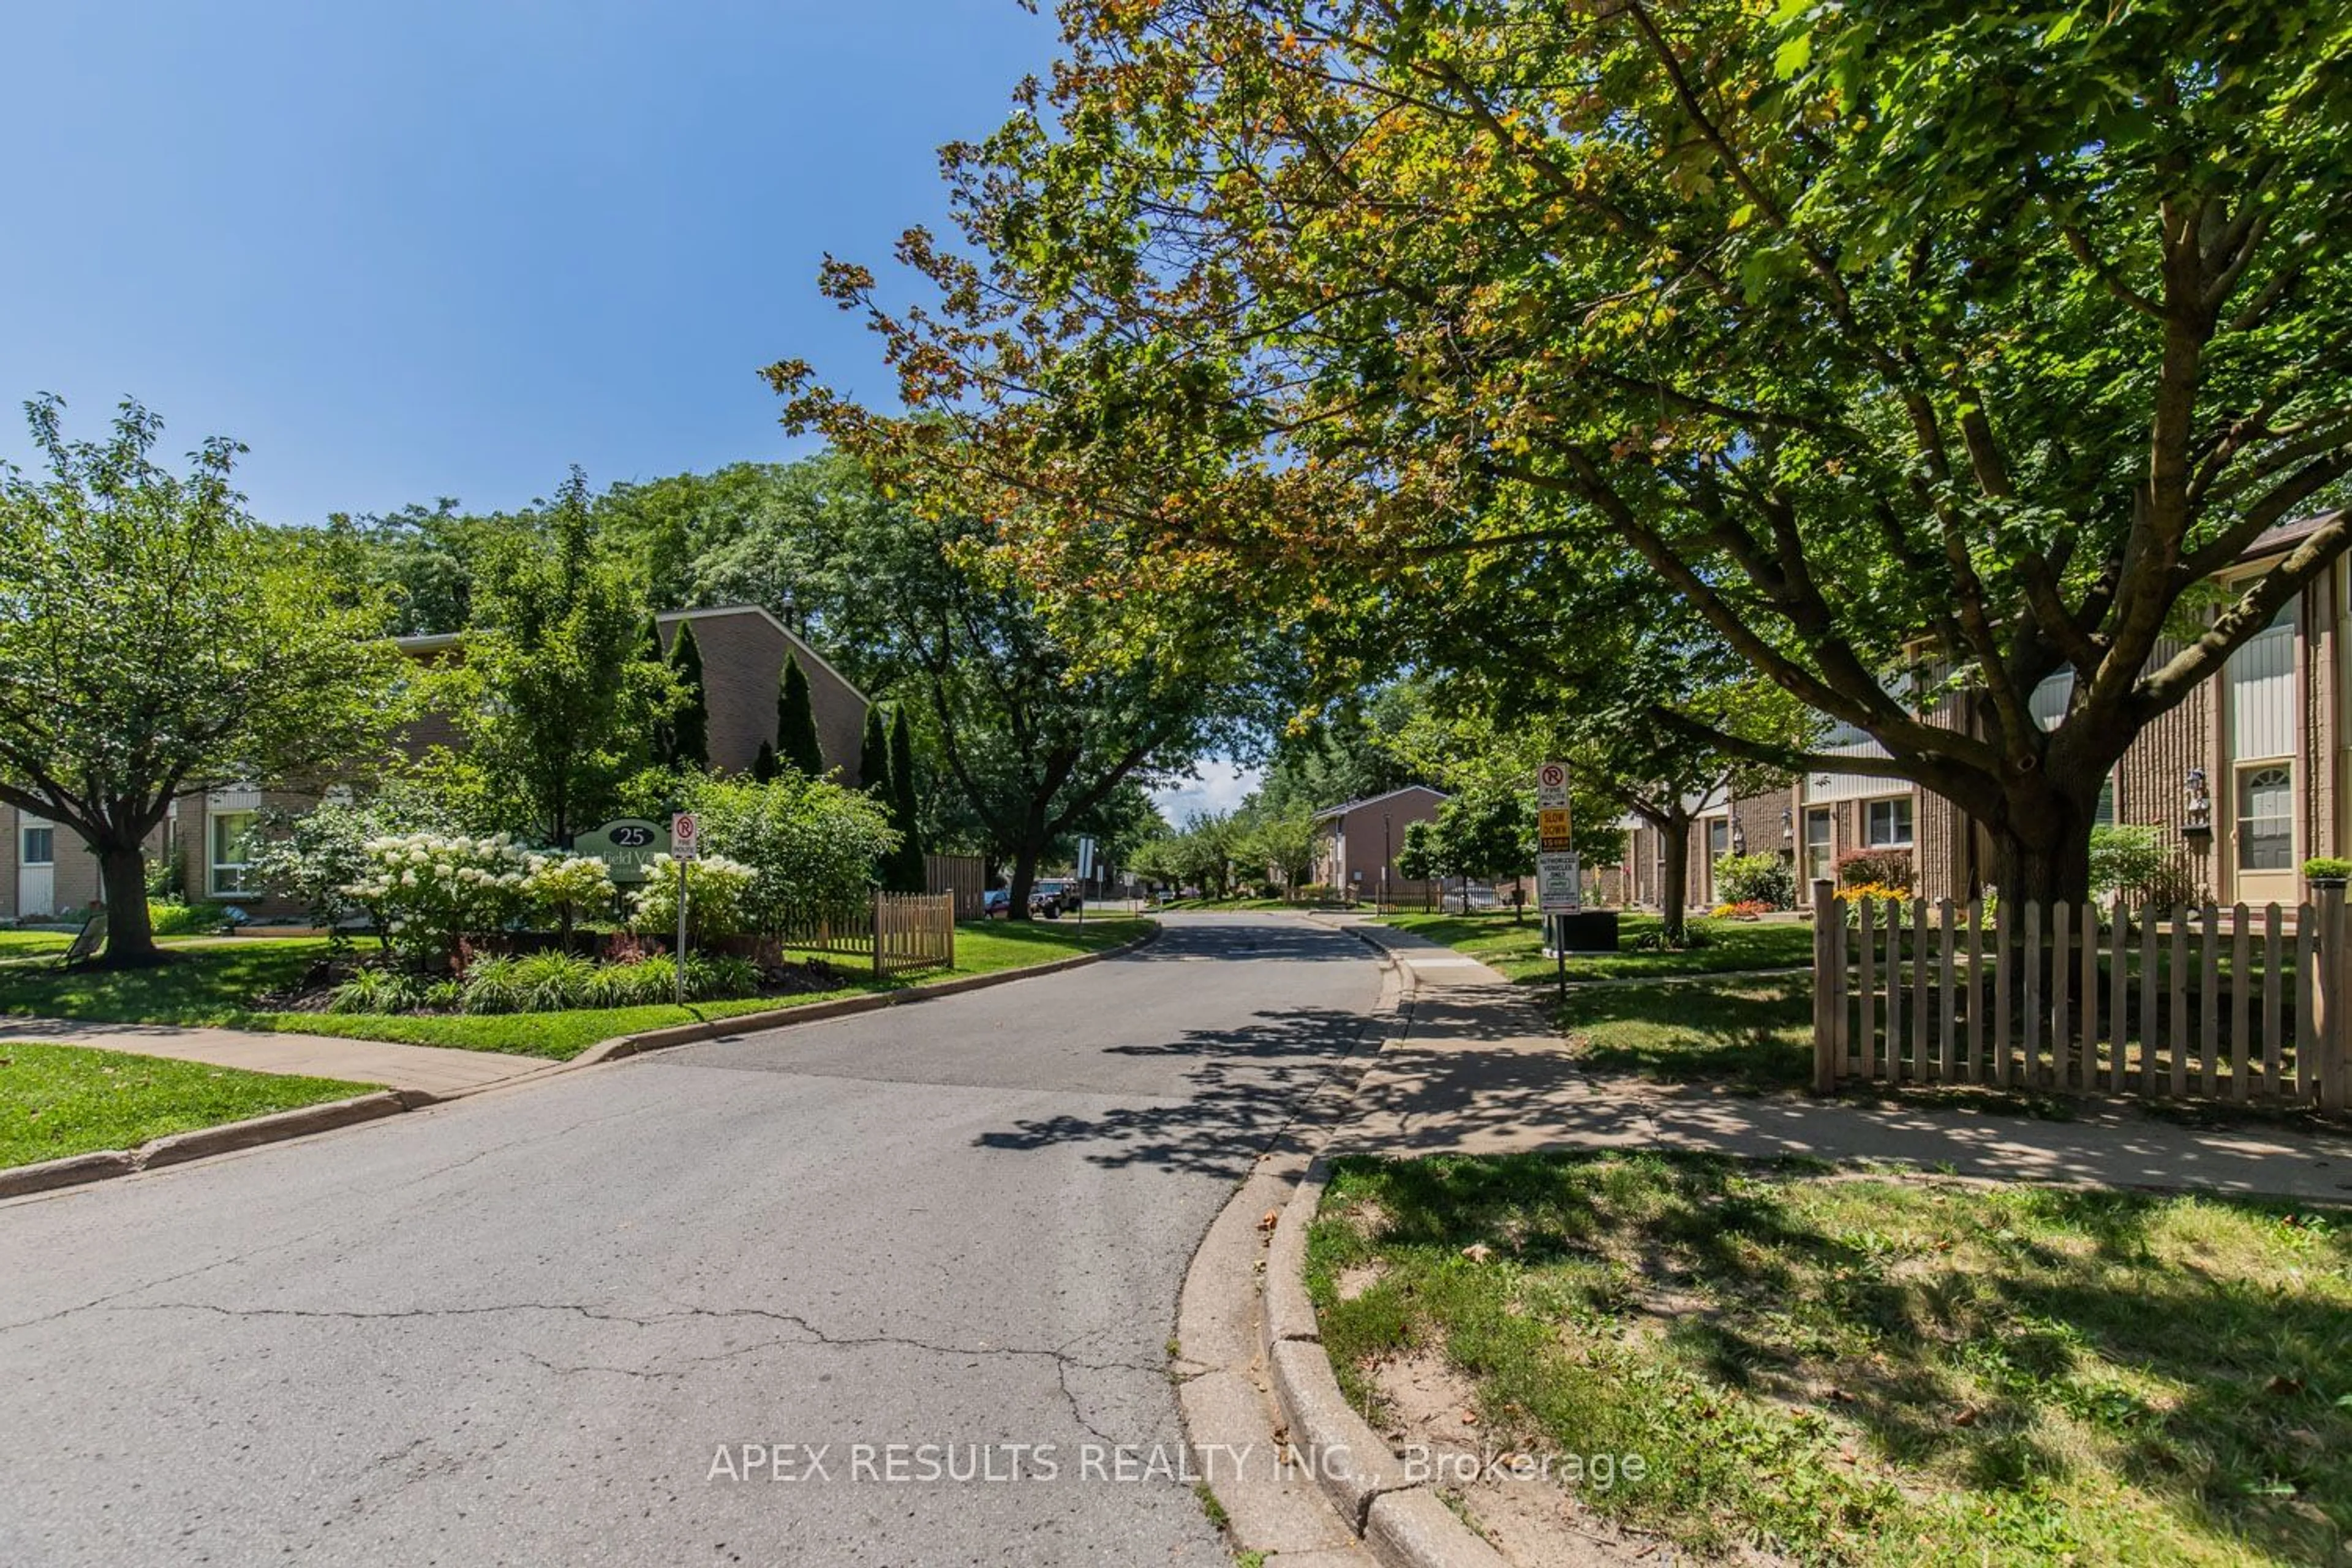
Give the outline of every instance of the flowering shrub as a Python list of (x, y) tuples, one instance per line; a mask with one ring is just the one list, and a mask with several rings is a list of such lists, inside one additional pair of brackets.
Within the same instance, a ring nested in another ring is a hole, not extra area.
[(1875, 881), (1855, 884), (1842, 883), (1835, 889), (1835, 897), (1844, 906), (1849, 922), (1859, 921), (1861, 907), (1867, 902), (1878, 905), (1873, 911), (1874, 922), (1881, 925), (1898, 919), (1911, 894), (1908, 887), (1895, 887)]
[(1756, 904), (1763, 910), (1793, 908), (1797, 891), (1792, 868), (1777, 854), (1759, 853), (1746, 855), (1727, 855), (1717, 858), (1713, 867), (1715, 885), (1727, 905)]
[(552, 916), (567, 937), (577, 919), (609, 908), (615, 889), (607, 866), (601, 858), (586, 856), (551, 856), (541, 858), (527, 876), (522, 892), (534, 910)]
[[(684, 863), (687, 868), (688, 932), (690, 940), (698, 943), (737, 934), (744, 930), (757, 873), (752, 867), (722, 856), (711, 855)], [(673, 870), (657, 873), (635, 897), (630, 922), (634, 930), (653, 935), (675, 932), (677, 918), (677, 878)]]
[(1877, 885), (1906, 895), (1914, 885), (1913, 859), (1910, 850), (1892, 847), (1858, 849), (1837, 856), (1834, 868), (1835, 879), (1842, 891), (1844, 888)]
[[(875, 879), (876, 868), (899, 843), (879, 803), (863, 792), (788, 772), (767, 783), (697, 777), (687, 788), (688, 802), (701, 816), (705, 845), (753, 874), (732, 931), (773, 933), (853, 904), (862, 907)], [(675, 903), (666, 906), (674, 925)]]
[(1711, 911), (1712, 918), (1726, 919), (1754, 920), (1768, 912), (1771, 906), (1759, 898), (1717, 903)]
[(368, 846), (381, 838), (448, 827), (433, 805), (397, 784), (363, 802), (327, 799), (300, 813), (265, 806), (260, 820), (267, 836), (250, 850), (250, 872), (257, 885), (276, 896), (301, 903), (312, 922), (328, 929), (331, 940), (341, 942), (340, 923), (362, 913), (374, 914), (352, 892), (373, 870)]
[(414, 964), (449, 964), (467, 933), (499, 931), (523, 909), (527, 881), (542, 858), (530, 854), (504, 836), (474, 837), (415, 832), (371, 839), (363, 846), (366, 870), (345, 889), (353, 900), (375, 911), (387, 940)]

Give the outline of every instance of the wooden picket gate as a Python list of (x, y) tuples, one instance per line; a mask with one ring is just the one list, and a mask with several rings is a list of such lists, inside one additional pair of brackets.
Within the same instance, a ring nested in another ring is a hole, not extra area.
[(827, 910), (810, 911), (787, 924), (778, 937), (782, 949), (867, 959), (877, 977), (927, 968), (954, 966), (955, 896), (952, 892), (909, 894), (876, 892), (863, 905), (852, 904)]
[(1850, 915), (1827, 880), (1814, 883), (1815, 1088), (1829, 1093), (1843, 1079), (1984, 1085), (2144, 1097), (2304, 1104), (2341, 1111), (2352, 1096), (2352, 979), (2344, 887), (2320, 885), (2314, 901), (2295, 907), (2177, 906), (2169, 910), (1999, 902), (1989, 922), (1981, 901), (1861, 902)]
[(955, 910), (952, 892), (931, 894), (876, 893), (872, 901), (872, 935), (875, 973), (884, 975), (929, 967), (952, 967), (954, 963)]

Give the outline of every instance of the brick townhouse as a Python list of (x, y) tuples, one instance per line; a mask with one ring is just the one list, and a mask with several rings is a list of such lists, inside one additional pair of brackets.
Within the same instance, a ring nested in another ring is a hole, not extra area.
[(1313, 815), (1317, 837), (1313, 882), (1332, 889), (1345, 900), (1422, 901), (1434, 893), (1435, 883), (1404, 878), (1395, 864), (1408, 826), (1416, 822), (1433, 822), (1447, 795), (1418, 783), (1382, 794), (1326, 807)]
[[(703, 662), (711, 763), (719, 772), (748, 772), (761, 743), (775, 741), (777, 700), (785, 657), (796, 656), (807, 679), (824, 762), (846, 783), (856, 784), (867, 699), (811, 647), (759, 606), (733, 605), (661, 613), (656, 619), (665, 652), (674, 646), (680, 628), (691, 623)], [(249, 880), (247, 856), (258, 815), (265, 807), (299, 811), (317, 797), (264, 782), (250, 787), (192, 794), (174, 802), (165, 826), (148, 847), (152, 862), (177, 864), (186, 897), (276, 913)], [(98, 864), (70, 832), (14, 807), (0, 806), (7, 830), (0, 845), (0, 920), (22, 921), (74, 916), (99, 898)], [(463, 742), (446, 715), (428, 711), (405, 731), (401, 744), (414, 757), (436, 744), (457, 747)], [(462, 657), (462, 633), (398, 638), (400, 649), (421, 663)]]
[[(2224, 668), (2140, 733), (2108, 781), (2098, 805), (2100, 822), (2155, 826), (2200, 890), (2224, 903), (2294, 903), (2305, 894), (2299, 866), (2309, 857), (2344, 855), (2351, 842), (2352, 717), (2352, 581), (2340, 560), (2231, 657)], [(1707, 803), (1693, 834), (1687, 894), (1695, 907), (1715, 903), (1714, 862), (1725, 853), (1778, 853), (1790, 861), (1801, 885), (1829, 874), (1838, 857), (1854, 848), (1902, 848), (1913, 855), (1917, 890), (1928, 899), (1969, 897), (1993, 876), (1990, 837), (1948, 802), (1908, 782), (1858, 771), (1815, 773), (1749, 796)], [(2263, 535), (2219, 583), (2225, 590), (2261, 572), (2316, 527), (2315, 520), (2283, 525)], [(1638, 827), (1630, 837), (1626, 876), (1638, 901), (1655, 904), (1661, 854), (1655, 832)], [(2046, 679), (2031, 697), (2034, 712), (2051, 726), (2063, 715), (2074, 679), (2070, 670)], [(1854, 731), (1833, 732), (1823, 751), (1865, 759), (1885, 752)]]

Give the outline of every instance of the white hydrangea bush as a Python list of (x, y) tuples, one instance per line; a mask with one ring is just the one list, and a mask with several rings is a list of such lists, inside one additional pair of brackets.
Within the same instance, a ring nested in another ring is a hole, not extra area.
[(538, 857), (523, 885), (524, 898), (534, 911), (554, 919), (567, 935), (577, 921), (610, 911), (615, 890), (606, 862), (597, 857), (575, 855), (551, 855)]
[(532, 853), (506, 835), (477, 836), (415, 832), (370, 839), (364, 846), (365, 871), (345, 889), (355, 901), (373, 910), (388, 940), (414, 963), (453, 963), (465, 936), (504, 929), (528, 904), (530, 881), (549, 858)]

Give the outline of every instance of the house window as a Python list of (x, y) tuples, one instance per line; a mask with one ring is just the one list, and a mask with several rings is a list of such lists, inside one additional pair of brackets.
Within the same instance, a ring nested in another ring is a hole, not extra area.
[(2290, 869), (2293, 865), (2293, 831), (2290, 769), (2286, 766), (2274, 764), (2242, 771), (2239, 781), (2238, 864), (2241, 869), (2253, 871)]
[(2095, 807), (2094, 825), (2097, 826), (2114, 826), (2116, 823), (2116, 777), (2112, 770), (2103, 782)]
[(1909, 847), (1914, 843), (1913, 802), (1908, 796), (1902, 796), (1868, 802), (1865, 807), (1864, 840), (1870, 847)]
[(23, 827), (20, 863), (30, 866), (48, 865), (54, 863), (54, 827), (47, 826)]
[(211, 817), (211, 827), (209, 890), (215, 896), (245, 895), (252, 890), (248, 879), (250, 852), (257, 813), (250, 811), (215, 812)]
[(1709, 865), (1730, 853), (1730, 831), (1728, 820), (1725, 818), (1713, 818), (1708, 821), (1706, 828)]

